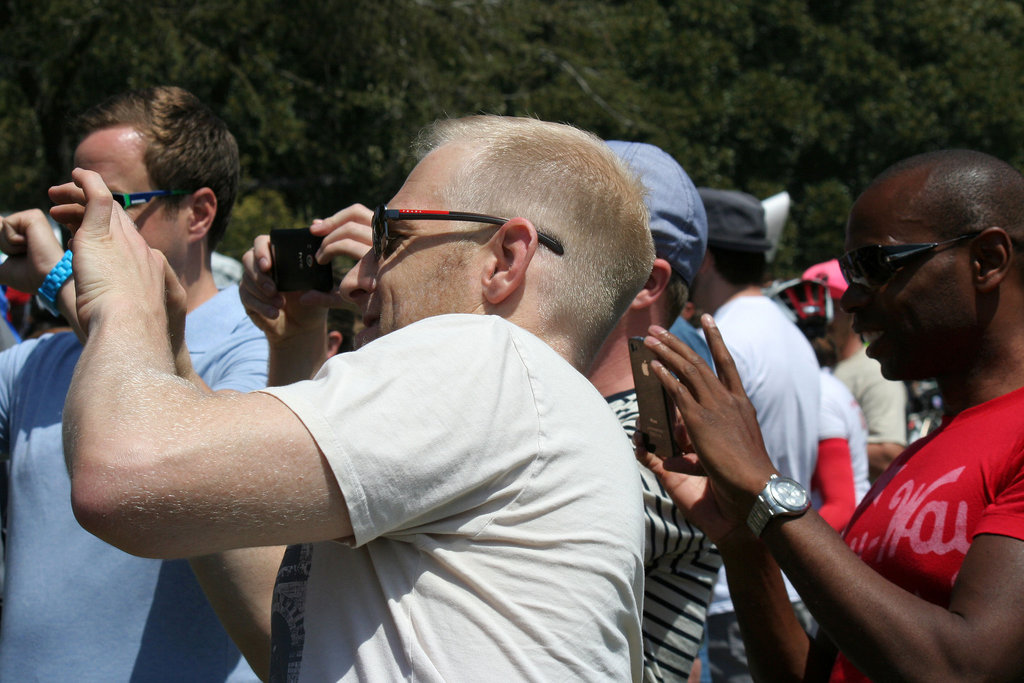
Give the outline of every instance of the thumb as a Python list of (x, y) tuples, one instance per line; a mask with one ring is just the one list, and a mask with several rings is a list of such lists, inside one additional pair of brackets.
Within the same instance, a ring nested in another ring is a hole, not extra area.
[(111, 216), (113, 209), (113, 201), (111, 193), (98, 173), (76, 167), (71, 173), (74, 183), (84, 192), (85, 212), (76, 234), (82, 232), (90, 236), (103, 236), (109, 234), (111, 229)]

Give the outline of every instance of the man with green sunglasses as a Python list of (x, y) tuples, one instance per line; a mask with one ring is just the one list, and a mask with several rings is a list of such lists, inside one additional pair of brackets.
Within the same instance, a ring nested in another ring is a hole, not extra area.
[[(74, 369), (83, 352), (84, 329), (78, 329), (83, 340), (68, 332), (25, 342), (0, 355), (0, 452), (8, 453), (11, 473), (3, 621), (0, 633), (0, 680), (152, 681), (159, 680), (252, 681), (257, 679), (203, 593), (221, 582), (247, 587), (238, 577), (260, 576), (247, 586), (269, 605), (273, 570), (280, 561), (281, 549), (235, 550), (205, 557), (164, 561), (132, 556), (84, 531), (74, 517), (62, 438), (63, 407)], [(239, 164), (236, 142), (224, 123), (191, 93), (169, 86), (117, 94), (84, 113), (78, 120), (74, 165), (96, 171), (115, 192), (115, 200), (134, 220), (142, 240), (165, 258), (183, 290), (181, 314), (196, 374), (191, 380), (212, 390), (252, 390), (266, 385), (266, 340), (245, 314), (235, 286), (219, 290), (212, 277), (211, 254), (226, 229), (237, 189)], [(42, 211), (32, 210), (5, 217), (0, 228), (0, 247), (10, 256), (0, 268), (0, 280), (37, 293), (42, 303), (60, 311), (77, 327), (75, 260), (54, 237)], [(262, 627), (239, 632), (228, 618), (231, 634), (242, 643), (269, 632), (269, 613)], [(89, 400), (110, 410), (107, 396), (95, 390)]]

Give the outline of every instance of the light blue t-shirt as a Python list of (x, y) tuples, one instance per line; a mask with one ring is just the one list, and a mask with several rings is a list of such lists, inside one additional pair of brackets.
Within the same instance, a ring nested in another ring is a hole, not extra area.
[(701, 332), (696, 329), (688, 322), (680, 317), (674, 322), (669, 331), (705, 359), (710, 367), (714, 369), (714, 365), (709, 348)]
[[(61, 417), (65, 398), (82, 346), (71, 332), (26, 341), (0, 354), (0, 451), (10, 455), (10, 491), (7, 515), (7, 568), (0, 636), (0, 681), (252, 681), (257, 680), (219, 622), (185, 560), (164, 561), (134, 557), (114, 548), (79, 527), (70, 507), (70, 485), (63, 455)], [(266, 384), (267, 345), (263, 335), (246, 316), (235, 287), (230, 286), (187, 316), (186, 339), (196, 371), (212, 389), (254, 390)], [(106, 400), (98, 393), (93, 400)]]

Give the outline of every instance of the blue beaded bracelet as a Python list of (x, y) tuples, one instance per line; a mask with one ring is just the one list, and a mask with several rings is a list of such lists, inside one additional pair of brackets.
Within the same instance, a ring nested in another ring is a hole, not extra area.
[(56, 299), (60, 290), (72, 273), (72, 253), (69, 249), (47, 275), (37, 292), (40, 301), (46, 309), (54, 315), (59, 315), (56, 305)]

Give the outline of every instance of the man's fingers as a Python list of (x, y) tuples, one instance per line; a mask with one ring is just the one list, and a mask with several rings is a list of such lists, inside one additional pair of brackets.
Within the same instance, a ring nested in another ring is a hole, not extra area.
[(67, 226), (73, 232), (77, 231), (83, 219), (85, 211), (84, 205), (76, 204), (60, 204), (51, 207), (50, 212), (51, 217), (60, 224)]
[(23, 254), (26, 250), (27, 239), (23, 232), (17, 229), (16, 224), (8, 218), (4, 218), (0, 224), (0, 250), (9, 255)]
[[(708, 398), (712, 388), (718, 384), (718, 380), (699, 356), (660, 327), (651, 326), (652, 333), (645, 337), (645, 344), (655, 353), (659, 360), (651, 366), (658, 369), (656, 373), (663, 386), (674, 398), (680, 410), (685, 415), (695, 402), (700, 403)], [(678, 342), (679, 352), (665, 341)]]
[(698, 407), (699, 398), (694, 395), (694, 391), (689, 385), (685, 385), (677, 379), (672, 370), (661, 361), (656, 361), (651, 364), (651, 368), (665, 389), (669, 394), (683, 418), (693, 409)]
[(266, 299), (279, 297), (279, 293), (275, 282), (270, 274), (272, 270), (272, 255), (268, 235), (259, 235), (254, 240), (253, 247), (244, 253), (241, 260), (243, 265), (243, 287), (251, 290), (253, 294)]
[(659, 341), (664, 344), (674, 353), (681, 357), (688, 363), (697, 366), (708, 366), (703, 358), (684, 342), (663, 327), (656, 325), (652, 325), (649, 329), (649, 334)]
[(356, 260), (362, 258), (372, 245), (371, 225), (374, 212), (362, 204), (354, 204), (339, 211), (327, 219), (314, 221), (310, 229), (312, 234), (324, 236), (323, 243), (317, 255), (319, 262), (325, 263), (339, 256), (346, 256)]
[(742, 383), (734, 361), (726, 346), (720, 331), (711, 315), (705, 313), (701, 318), (702, 327), (717, 370), (718, 376), (723, 385), (731, 392), (743, 391)]
[(272, 255), (269, 235), (259, 235), (255, 237), (251, 251), (254, 265), (260, 273), (270, 273), (272, 266)]
[(55, 220), (70, 226), (75, 231), (84, 228), (98, 234), (107, 234), (110, 228), (113, 205), (112, 196), (99, 174), (93, 171), (77, 168), (72, 171), (72, 182), (50, 188), (49, 195), (55, 205), (50, 211)]
[(86, 200), (84, 190), (74, 181), (50, 187), (48, 191), (49, 198), (55, 205), (76, 204), (84, 206)]
[(326, 235), (338, 227), (346, 223), (356, 223), (369, 227), (372, 221), (373, 215), (373, 211), (364, 205), (356, 203), (340, 210), (333, 215), (325, 219), (315, 221), (311, 227), (312, 233), (316, 235)]
[(324, 241), (318, 253), (318, 261), (323, 262), (329, 262), (339, 256), (346, 256), (354, 260), (359, 260), (371, 249), (371, 245), (369, 241), (364, 241), (359, 239), (345, 238), (334, 241), (327, 241), (332, 237), (328, 236)]
[(50, 210), (50, 215), (55, 221), (69, 227), (73, 232), (77, 230), (83, 219), (85, 211), (85, 193), (75, 182), (69, 182), (49, 188), (48, 194), (54, 205)]
[(114, 221), (110, 220), (114, 211), (113, 197), (99, 174), (93, 171), (76, 168), (72, 172), (72, 178), (83, 190), (86, 202), (85, 214), (80, 227), (92, 234), (101, 235), (108, 234), (114, 226)]

